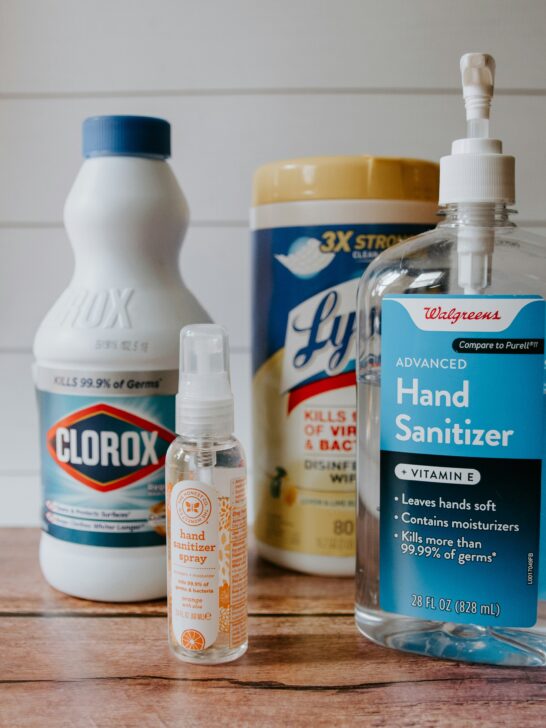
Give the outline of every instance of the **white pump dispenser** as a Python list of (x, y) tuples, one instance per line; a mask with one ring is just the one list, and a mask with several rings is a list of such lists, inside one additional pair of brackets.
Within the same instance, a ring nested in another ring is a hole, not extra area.
[(495, 64), (494, 60), (490, 55), (482, 53), (469, 53), (462, 56), (460, 63), (467, 122), (467, 137), (453, 142), (451, 155), (443, 157), (440, 162), (440, 204), (483, 203), (514, 204), (515, 198), (515, 157), (502, 154), (502, 141), (489, 138), (489, 122), (491, 101), (493, 96)]
[(502, 154), (502, 141), (489, 138), (489, 117), (494, 88), (495, 60), (490, 55), (483, 53), (467, 53), (461, 57), (460, 65), (467, 123), (467, 137), (453, 142), (451, 155), (442, 158), (440, 164), (440, 205), (456, 204), (463, 210), (467, 207), (472, 213), (472, 221), (467, 229), (462, 228), (458, 240), (459, 270), (459, 286), (469, 295), (481, 293), (489, 285), (494, 238), (490, 223), (494, 214), (494, 204), (513, 204), (515, 200), (515, 157)]

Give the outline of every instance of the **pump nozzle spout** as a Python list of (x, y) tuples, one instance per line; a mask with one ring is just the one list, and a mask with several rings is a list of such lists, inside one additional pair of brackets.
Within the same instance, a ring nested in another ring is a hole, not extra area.
[(460, 64), (464, 101), (465, 99), (468, 138), (489, 138), (489, 122), (491, 102), (494, 92), (495, 61), (491, 55), (483, 53), (467, 53), (462, 56)]

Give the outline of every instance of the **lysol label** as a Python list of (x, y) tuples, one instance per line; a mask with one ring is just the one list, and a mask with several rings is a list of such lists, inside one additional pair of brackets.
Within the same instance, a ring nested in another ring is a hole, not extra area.
[(410, 236), (430, 228), (426, 225), (400, 224), (346, 225), (260, 229), (254, 233), (254, 312), (253, 327), (254, 459), (257, 513), (255, 529), (259, 540), (273, 547), (309, 554), (346, 557), (354, 555), (354, 542), (356, 420), (355, 369), (356, 296), (359, 279), (367, 266), (383, 250)]

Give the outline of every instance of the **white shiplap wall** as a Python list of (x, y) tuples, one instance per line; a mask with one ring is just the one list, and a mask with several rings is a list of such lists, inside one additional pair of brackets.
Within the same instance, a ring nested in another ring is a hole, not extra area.
[(499, 72), (493, 131), (517, 157), (520, 220), (533, 228), (546, 227), (546, 44), (546, 1), (540, 0), (274, 0), (93, 0), (0, 0), (0, 524), (35, 524), (38, 520), (39, 488), (36, 413), (30, 373), (32, 339), (39, 320), (69, 279), (73, 259), (61, 223), (63, 201), (80, 165), (80, 128), (82, 119), (90, 114), (131, 113), (165, 116), (173, 124), (173, 167), (189, 199), (193, 221), (180, 259), (186, 281), (216, 320), (228, 326), (234, 348), (232, 365), (238, 408), (238, 430), (243, 441), (250, 445), (249, 394), (250, 251), (246, 223), (252, 172), (259, 164), (274, 159), (312, 154), (365, 153), (438, 158), (464, 130), (457, 61), (462, 51), (487, 50), (495, 55)]

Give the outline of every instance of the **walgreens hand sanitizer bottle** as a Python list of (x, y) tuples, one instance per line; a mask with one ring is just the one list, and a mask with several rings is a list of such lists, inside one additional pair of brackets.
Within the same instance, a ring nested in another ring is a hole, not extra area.
[(446, 218), (438, 227), (382, 253), (367, 269), (359, 288), (358, 361), (358, 549), (356, 622), (360, 631), (375, 642), (394, 648), (440, 657), (506, 665), (546, 666), (546, 500), (541, 480), (545, 450), (544, 346), (546, 282), (546, 240), (518, 230), (508, 217), (515, 199), (514, 158), (503, 153), (501, 142), (489, 137), (489, 115), (493, 91), (494, 61), (488, 54), (470, 53), (460, 59), (467, 121), (467, 137), (456, 141), (440, 166), (440, 201)]
[(73, 596), (106, 601), (128, 601), (158, 598), (166, 594), (165, 561), (164, 467), (167, 448), (174, 438), (175, 404), (178, 376), (178, 331), (186, 323), (209, 320), (207, 315), (180, 279), (178, 260), (181, 242), (189, 221), (187, 202), (166, 160), (170, 155), (170, 125), (162, 119), (126, 116), (106, 116), (87, 119), (83, 126), (84, 163), (65, 204), (64, 220), (75, 254), (75, 271), (70, 284), (43, 320), (34, 342), (35, 374), (39, 403), (43, 496), (40, 560), (44, 576), (52, 586)]

